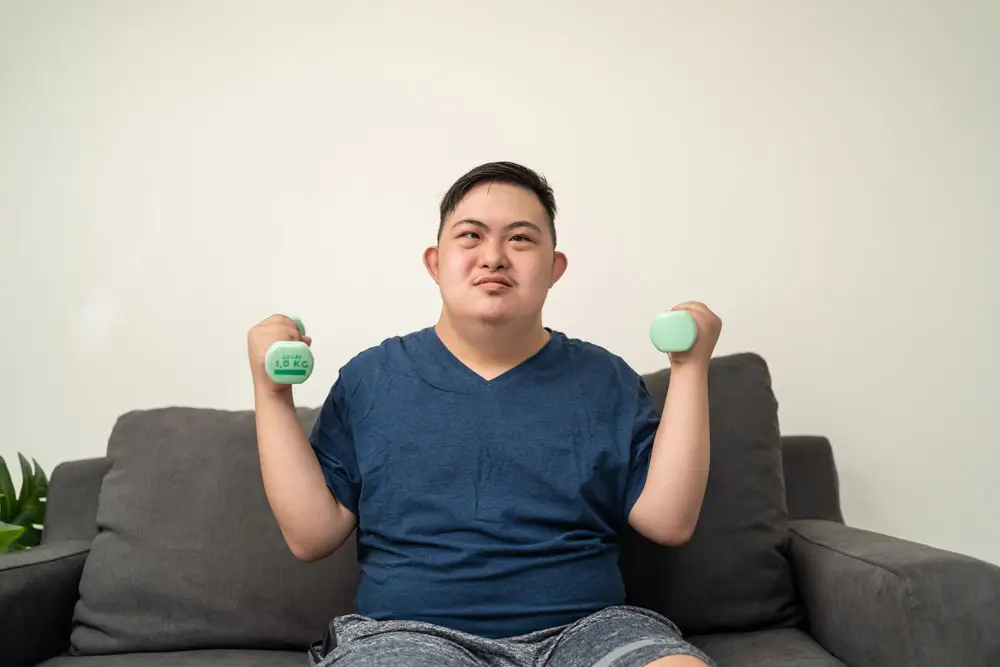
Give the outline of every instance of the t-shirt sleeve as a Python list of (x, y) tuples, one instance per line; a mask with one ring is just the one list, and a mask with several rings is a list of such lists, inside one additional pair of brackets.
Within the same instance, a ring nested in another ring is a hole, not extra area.
[(650, 459), (655, 437), (661, 418), (660, 406), (657, 406), (641, 377), (637, 376), (633, 379), (633, 384), (624, 399), (631, 403), (625, 413), (631, 415), (629, 427), (631, 434), (629, 458), (629, 466), (627, 478), (623, 520), (627, 522), (629, 514), (640, 495), (646, 482)]
[(361, 482), (354, 440), (350, 428), (350, 413), (349, 398), (342, 376), (336, 380), (319, 412), (310, 434), (309, 441), (321, 466), (328, 487), (340, 503), (357, 516)]

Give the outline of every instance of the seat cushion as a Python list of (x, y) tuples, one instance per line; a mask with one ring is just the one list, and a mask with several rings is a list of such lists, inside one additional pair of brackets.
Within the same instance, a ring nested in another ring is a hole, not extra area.
[[(803, 618), (787, 554), (790, 538), (784, 488), (777, 400), (772, 390), (769, 368), (761, 357), (750, 352), (713, 358), (709, 370), (711, 453), (711, 469), (700, 518), (691, 541), (679, 547), (665, 547), (652, 543), (630, 529), (623, 536), (621, 566), (630, 602), (659, 612), (673, 620), (687, 635), (793, 627)], [(670, 368), (643, 376), (648, 389), (658, 405), (663, 405), (670, 380)]]
[[(307, 650), (309, 643), (321, 638), (331, 617), (352, 611), (357, 575), (356, 547), (353, 538), (327, 559), (309, 564), (296, 559), (287, 547), (268, 503), (262, 483), (253, 412), (174, 407), (125, 413), (117, 420), (109, 439), (107, 454), (112, 464), (99, 493), (97, 516), (98, 532), (83, 570), (71, 636), (73, 654), (224, 648)], [(316, 417), (316, 409), (299, 409), (302, 426), (308, 429)]]
[(722, 667), (734, 666), (745, 667), (844, 667), (844, 663), (836, 659), (806, 633), (796, 629), (779, 629), (765, 631), (688, 637), (689, 641), (703, 650)]
[(148, 653), (138, 653), (115, 655), (85, 656), (61, 656), (42, 663), (39, 667), (301, 667), (309, 663), (306, 654), (292, 651), (240, 650), (197, 650)]

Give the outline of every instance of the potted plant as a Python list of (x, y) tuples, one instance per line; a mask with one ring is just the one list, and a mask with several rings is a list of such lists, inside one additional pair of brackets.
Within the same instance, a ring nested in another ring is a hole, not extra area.
[(33, 467), (23, 455), (18, 453), (22, 475), (20, 494), (16, 494), (12, 480), (5, 460), (0, 456), (0, 553), (26, 549), (40, 544), (45, 515), (48, 486), (48, 479), (36, 460), (32, 459)]

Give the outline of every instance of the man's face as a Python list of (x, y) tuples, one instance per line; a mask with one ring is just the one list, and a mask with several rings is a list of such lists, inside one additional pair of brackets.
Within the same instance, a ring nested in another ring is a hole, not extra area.
[(445, 219), (438, 246), (427, 249), (424, 256), (425, 264), (440, 288), (445, 307), (454, 318), (470, 317), (494, 323), (538, 318), (548, 292), (566, 269), (566, 257), (555, 251), (546, 211), (534, 193), (527, 189), (503, 183), (484, 183), (469, 191), (451, 214)]

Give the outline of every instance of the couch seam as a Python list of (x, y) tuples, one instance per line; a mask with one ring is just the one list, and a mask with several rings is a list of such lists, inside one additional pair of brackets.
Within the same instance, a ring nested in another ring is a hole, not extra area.
[(6, 572), (14, 572), (26, 568), (55, 563), (89, 552), (92, 547), (88, 546), (87, 547), (53, 558), (32, 562), (22, 564), (9, 567), (4, 567), (0, 563), (0, 575)]
[[(880, 569), (899, 578), (899, 573), (881, 563), (869, 560), (855, 554), (848, 553), (833, 546), (802, 534), (797, 527), (793, 526), (790, 520), (788, 529), (804, 540), (810, 543), (838, 554), (864, 563)], [(829, 520), (819, 520), (823, 522)]]

